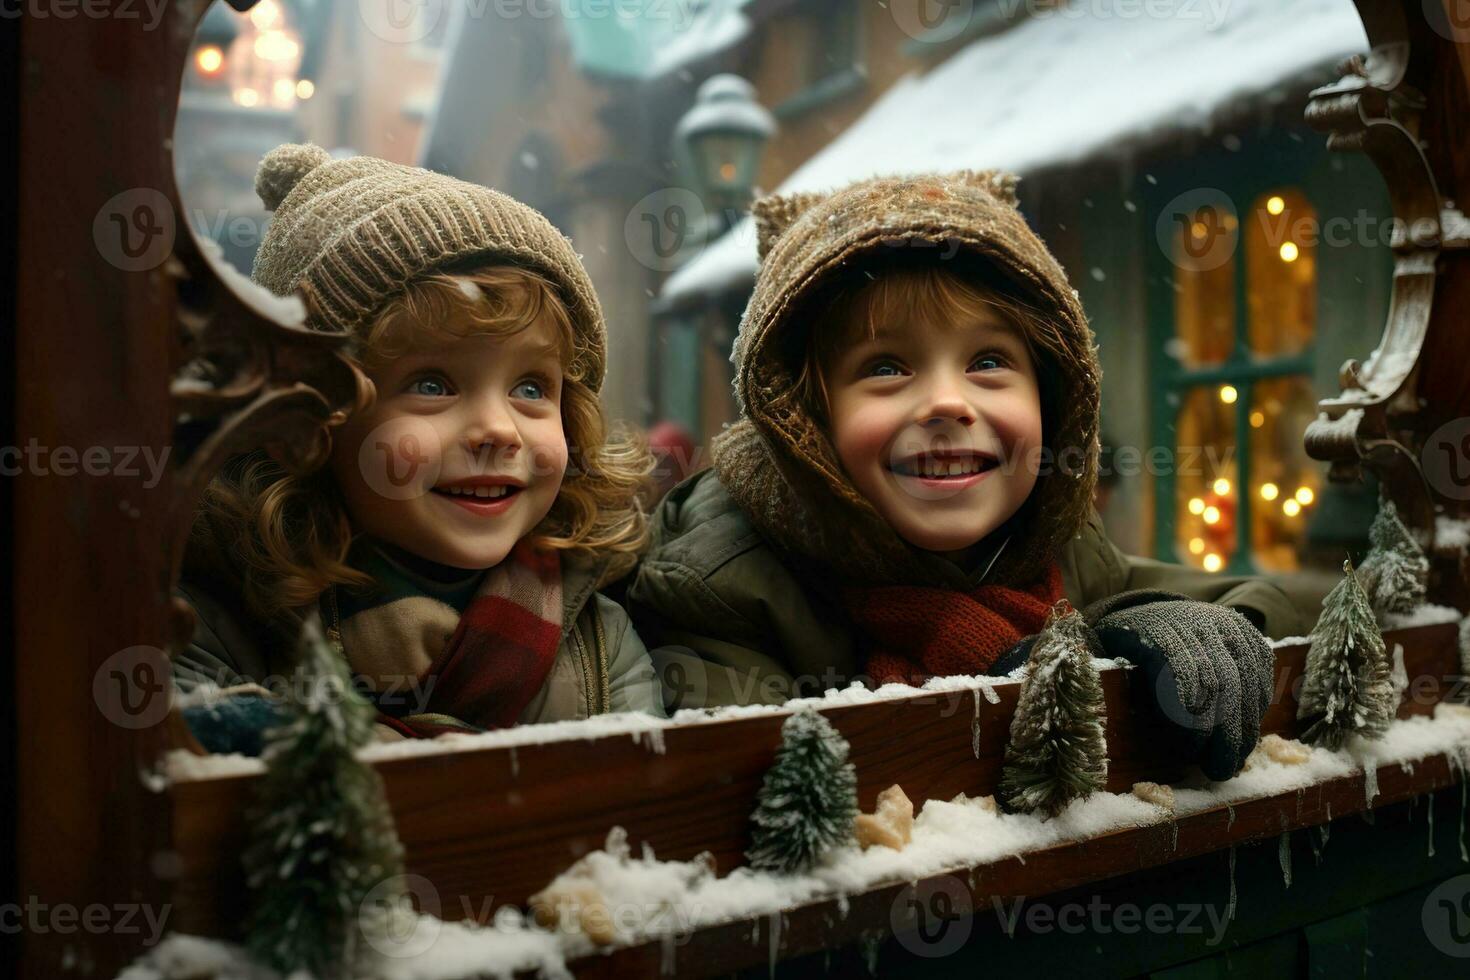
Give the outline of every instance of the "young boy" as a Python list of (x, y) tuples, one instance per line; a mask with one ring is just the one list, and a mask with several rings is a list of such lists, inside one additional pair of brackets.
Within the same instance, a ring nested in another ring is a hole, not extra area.
[(669, 707), (779, 702), (865, 678), (920, 683), (930, 675), (1004, 673), (1022, 663), (1052, 604), (1064, 597), (1083, 610), (1106, 652), (1141, 664), (1161, 706), (1197, 744), (1207, 775), (1221, 779), (1237, 771), (1256, 740), (1270, 695), (1273, 655), (1260, 630), (1279, 636), (1302, 631), (1301, 617), (1284, 591), (1264, 581), (1224, 577), (1121, 554), (1106, 538), (1091, 501), (1097, 475), (1100, 371), (1085, 316), (1062, 270), (1020, 215), (1008, 174), (965, 172), (908, 179), (875, 179), (830, 194), (767, 198), (755, 204), (762, 268), (735, 347), (736, 388), (744, 418), (716, 441), (714, 467), (674, 489), (654, 517), (654, 544), (629, 591), (630, 613), (655, 654)]

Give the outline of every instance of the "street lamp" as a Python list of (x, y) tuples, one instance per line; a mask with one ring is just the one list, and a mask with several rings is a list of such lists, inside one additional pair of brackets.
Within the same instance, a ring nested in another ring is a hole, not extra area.
[(749, 202), (755, 182), (761, 153), (765, 144), (776, 131), (776, 123), (772, 115), (756, 101), (754, 88), (747, 80), (732, 74), (720, 74), (707, 79), (697, 91), (695, 103), (678, 122), (674, 135), (676, 151), (688, 165), (710, 215), (709, 237), (713, 237), (727, 229)]

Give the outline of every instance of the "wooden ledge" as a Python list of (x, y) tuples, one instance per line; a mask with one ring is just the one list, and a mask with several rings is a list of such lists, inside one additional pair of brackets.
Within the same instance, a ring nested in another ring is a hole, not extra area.
[[(611, 826), (623, 826), (635, 854), (646, 842), (662, 860), (688, 860), (708, 850), (721, 876), (740, 865), (757, 790), (779, 744), (782, 713), (672, 725), (662, 734), (662, 753), (623, 735), (441, 753), (378, 762), (406, 855), (406, 869), (431, 881), (441, 896), (444, 918), (488, 918), (502, 904), (522, 904), (582, 855), (602, 847)], [(1020, 684), (1009, 682), (995, 685), (993, 703), (978, 691), (924, 693), (893, 700), (823, 709), (823, 713), (850, 743), (861, 807), (871, 809), (878, 793), (896, 782), (917, 802), (994, 794)], [(179, 782), (170, 788), (179, 876), (174, 883), (175, 929), (194, 934), (233, 937), (244, 917), (245, 891), (239, 858), (247, 839), (245, 821), (255, 775)], [(1137, 671), (1107, 670), (1102, 675), (1106, 702), (1110, 792), (1127, 792), (1136, 781), (1177, 782), (1187, 763), (1148, 712), (1131, 711)], [(1430, 714), (1460, 674), (1455, 622), (1386, 632), (1388, 648), (1401, 643), (1412, 696), (1401, 705), (1400, 716)], [(1112, 873), (1188, 855), (1195, 826), (1219, 829), (1202, 814), (1179, 821), (1179, 852), (1149, 841), (1172, 830), (1152, 828), (1074, 846), (1060, 865), (1077, 864), (1081, 852), (1110, 855), (1088, 874)], [(1277, 648), (1275, 695), (1262, 732), (1296, 737), (1295, 699), (1305, 660), (1306, 646)], [(1427, 764), (1413, 775), (1385, 776), (1381, 792), (1421, 793), (1435, 777)], [(1061, 888), (1029, 864), (1032, 895)], [(1309, 811), (1291, 811), (1290, 819), (1313, 821)], [(1283, 828), (1263, 823), (1259, 834), (1278, 833)]]

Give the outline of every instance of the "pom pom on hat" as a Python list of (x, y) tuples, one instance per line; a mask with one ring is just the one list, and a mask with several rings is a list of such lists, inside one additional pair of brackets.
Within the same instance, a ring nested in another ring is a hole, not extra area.
[(256, 172), (254, 188), (268, 211), (275, 211), (288, 194), (305, 175), (320, 166), (331, 161), (331, 155), (323, 148), (312, 144), (284, 144), (267, 153)]

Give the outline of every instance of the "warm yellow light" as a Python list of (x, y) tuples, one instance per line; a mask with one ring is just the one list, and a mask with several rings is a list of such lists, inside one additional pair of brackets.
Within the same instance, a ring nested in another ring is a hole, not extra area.
[(315, 89), (314, 84), (310, 79), (302, 79), (296, 83), (295, 93), (297, 98), (304, 101), (311, 98), (314, 94)]
[(1214, 506), (1208, 506), (1205, 510), (1202, 516), (1205, 523), (1213, 525), (1219, 522), (1221, 514), (1218, 508)]
[(1204, 223), (1200, 221), (1194, 221), (1191, 226), (1192, 237), (1197, 238), (1203, 238), (1207, 234), (1208, 229)]
[(217, 45), (207, 45), (198, 49), (195, 56), (196, 66), (201, 73), (207, 76), (211, 76), (217, 74), (223, 66), (224, 60), (223, 52)]
[(1198, 536), (1189, 541), (1189, 551), (1193, 554), (1198, 555), (1204, 552), (1206, 545), (1204, 540)]
[(1238, 391), (1233, 385), (1222, 385), (1219, 390), (1219, 396), (1222, 402), (1226, 404), (1231, 404), (1235, 403), (1238, 397)]
[(290, 102), (294, 98), (295, 92), (295, 87), (290, 79), (283, 78), (276, 80), (273, 86), (273, 95), (276, 101), (286, 103)]
[(1274, 501), (1279, 495), (1279, 488), (1275, 483), (1268, 482), (1261, 485), (1259, 490), (1261, 498), (1266, 501)]
[(1188, 508), (1191, 514), (1198, 516), (1204, 512), (1206, 506), (1202, 498), (1194, 497), (1189, 500), (1188, 504)]
[(1218, 554), (1212, 553), (1205, 556), (1203, 560), (1203, 567), (1210, 572), (1218, 572), (1223, 566), (1223, 558)]
[(287, 61), (296, 57), (299, 52), (299, 43), (284, 31), (272, 30), (261, 33), (256, 38), (254, 44), (254, 54), (264, 61)]
[(259, 30), (267, 30), (276, 25), (281, 20), (281, 10), (275, 0), (262, 0), (251, 10), (250, 17), (252, 24)]
[(259, 102), (260, 97), (258, 91), (250, 88), (242, 88), (235, 91), (233, 95), (234, 101), (242, 106), (249, 107), (256, 106)]
[(1295, 499), (1303, 506), (1310, 505), (1314, 500), (1314, 493), (1309, 487), (1299, 487), (1295, 494)]
[(1216, 494), (1220, 496), (1226, 496), (1230, 494), (1232, 489), (1230, 481), (1225, 478), (1218, 478), (1213, 485), (1213, 489)]
[(1249, 417), (1249, 422), (1252, 428), (1259, 428), (1263, 426), (1265, 421), (1264, 413), (1259, 410), (1253, 410)]
[(1283, 503), (1282, 510), (1289, 517), (1295, 517), (1301, 512), (1301, 506), (1296, 499), (1290, 498)]
[(1280, 247), (1279, 253), (1282, 260), (1288, 263), (1293, 262), (1298, 258), (1299, 252), (1298, 246), (1294, 243), (1289, 241), (1283, 243)]
[(1269, 213), (1273, 215), (1279, 215), (1284, 211), (1285, 203), (1283, 198), (1279, 196), (1272, 196), (1267, 202), (1266, 207)]

